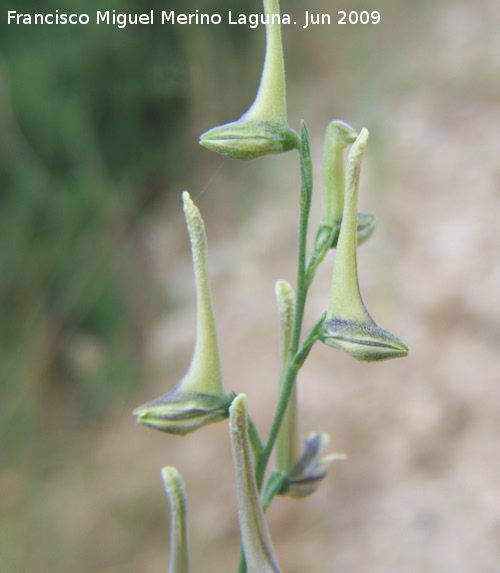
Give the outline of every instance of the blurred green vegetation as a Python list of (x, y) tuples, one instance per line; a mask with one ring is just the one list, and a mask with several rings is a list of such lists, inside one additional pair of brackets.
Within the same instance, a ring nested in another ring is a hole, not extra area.
[[(51, 432), (51, 427), (100, 420), (112, 401), (136, 385), (142, 374), (145, 340), (151, 317), (167, 302), (155, 284), (137, 236), (145, 217), (177, 184), (190, 161), (186, 148), (191, 116), (199, 113), (204, 90), (215, 89), (217, 78), (226, 72), (220, 58), (229, 41), (237, 51), (250, 42), (249, 30), (218, 29), (217, 45), (206, 45), (207, 32), (198, 27), (161, 26), (157, 19), (154, 25), (120, 28), (92, 23), (85, 26), (7, 26), (3, 17), (0, 39), (0, 407), (0, 430), (5, 458), (14, 464), (37, 453), (40, 442), (30, 438)], [(147, 0), (75, 0), (69, 5), (58, 0), (9, 2), (2, 8), (25, 13), (73, 12), (94, 15), (97, 10), (137, 13), (168, 8), (187, 13), (190, 2)], [(226, 11), (221, 0), (205, 2), (206, 11)], [(234, 9), (251, 3), (233, 2)]]

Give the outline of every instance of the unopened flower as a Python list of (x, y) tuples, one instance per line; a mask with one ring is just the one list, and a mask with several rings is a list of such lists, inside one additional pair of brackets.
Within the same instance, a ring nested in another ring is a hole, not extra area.
[(320, 339), (327, 345), (341, 350), (361, 361), (378, 361), (392, 358), (405, 357), (408, 353), (408, 348), (398, 337), (389, 331), (379, 326), (371, 319), (361, 323), (353, 321), (339, 319), (334, 316), (325, 321)]
[(359, 360), (372, 361), (407, 356), (408, 348), (398, 337), (377, 325), (371, 317), (364, 304), (360, 293), (357, 270), (357, 200), (361, 162), (368, 138), (368, 131), (363, 128), (348, 154), (346, 184), (342, 222), (337, 247), (337, 252), (332, 281), (328, 311), (319, 337), (325, 344), (342, 350)]
[(200, 138), (200, 144), (211, 150), (234, 159), (241, 159), (245, 160), (254, 159), (266, 155), (284, 152), (297, 147), (297, 137), (294, 131), (290, 129), (285, 125), (276, 122), (266, 121), (248, 121), (241, 118), (240, 120), (213, 128), (203, 134)]
[[(334, 228), (333, 239), (329, 248), (336, 247), (341, 223), (344, 204), (345, 183), (344, 162), (344, 151), (347, 146), (355, 142), (358, 135), (352, 127), (340, 120), (334, 120), (327, 126), (323, 151), (322, 168), (323, 214), (320, 228)], [(376, 226), (376, 218), (371, 212), (361, 211), (357, 215), (357, 244), (360, 245), (370, 237)]]
[[(322, 195), (323, 199), (322, 214), (322, 219), (316, 233), (309, 261), (307, 275), (308, 284), (311, 283), (317, 268), (324, 258), (328, 250), (337, 246), (341, 225), (344, 206), (345, 183), (344, 160), (344, 151), (346, 147), (354, 142), (358, 135), (352, 127), (340, 120), (332, 120), (328, 126), (326, 131), (323, 151), (322, 166)], [(376, 227), (377, 219), (372, 213), (360, 210), (357, 214), (357, 244), (359, 245), (366, 241), (372, 234)]]
[(219, 421), (228, 416), (228, 408), (232, 397), (225, 394), (222, 383), (217, 337), (207, 269), (207, 242), (204, 224), (199, 211), (190, 198), (189, 193), (183, 192), (183, 198), (185, 217), (190, 238), (196, 287), (197, 315), (196, 341), (193, 355), (189, 369), (185, 375), (172, 390), (162, 396), (135, 409), (134, 413), (141, 424), (170, 433), (183, 435), (193, 431), (206, 424)]
[(134, 413), (137, 417), (138, 423), (162, 431), (173, 434), (184, 435), (193, 431), (207, 424), (220, 421), (228, 417), (228, 408), (231, 402), (231, 396), (204, 394), (199, 392), (189, 393), (183, 392), (182, 380), (172, 391), (135, 409)]
[[(294, 384), (278, 434), (276, 444), (276, 456), (275, 469), (286, 476), (300, 457), (301, 449), (298, 418), (298, 404), (296, 383)], [(287, 281), (281, 280), (276, 283), (275, 291), (280, 325), (280, 391), (282, 391), (287, 367), (288, 353), (290, 342), (293, 317), (295, 305), (295, 293), (291, 285)]]
[(295, 132), (288, 127), (286, 109), (286, 89), (283, 54), (279, 18), (275, 21), (273, 14), (279, 15), (279, 0), (263, 0), (265, 13), (270, 17), (266, 19), (266, 50), (260, 84), (253, 104), (238, 120), (212, 128), (200, 136), (200, 144), (215, 152), (237, 159), (253, 159), (264, 155), (284, 152), (298, 147), (298, 138)]
[(161, 474), (165, 492), (168, 498), (170, 506), (170, 553), (169, 558), (168, 573), (189, 573), (188, 558), (187, 533), (186, 520), (186, 502), (184, 490), (184, 483), (182, 477), (176, 468), (171, 466), (163, 467)]
[(277, 563), (262, 507), (255, 479), (251, 445), (248, 434), (248, 414), (246, 396), (241, 394), (234, 399), (230, 409), (230, 431), (232, 452), (236, 476), (238, 515), (247, 573), (282, 573)]
[(322, 179), (323, 211), (322, 224), (332, 226), (340, 222), (344, 204), (345, 175), (344, 172), (344, 149), (355, 141), (358, 135), (354, 129), (344, 122), (340, 120), (332, 120), (328, 126), (326, 132), (323, 150), (322, 165)]

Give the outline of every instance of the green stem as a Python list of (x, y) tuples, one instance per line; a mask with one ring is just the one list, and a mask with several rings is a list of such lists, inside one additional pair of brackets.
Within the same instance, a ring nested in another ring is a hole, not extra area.
[(318, 267), (321, 264), (332, 245), (334, 240), (338, 234), (338, 228), (334, 227), (329, 227), (322, 223), (318, 228), (315, 239), (314, 245), (307, 265), (306, 274), (307, 288), (311, 285)]
[(255, 457), (258, 457), (262, 451), (263, 445), (261, 441), (260, 436), (254, 422), (250, 416), (248, 418), (248, 426), (249, 436), (251, 443), (253, 452)]
[(269, 435), (261, 453), (256, 462), (256, 480), (259, 491), (262, 487), (264, 474), (278, 434), (289, 400), (298, 371), (302, 365), (303, 361), (297, 360), (303, 317), (307, 294), (306, 265), (307, 232), (312, 193), (312, 169), (309, 140), (306, 126), (302, 122), (301, 129), (301, 143), (300, 148), (301, 170), (301, 188), (297, 267), (296, 302), (288, 358), (288, 364)]
[(279, 492), (282, 488), (287, 479), (286, 475), (280, 472), (273, 471), (267, 480), (262, 492), (261, 497), (261, 504), (264, 512), (268, 509), (273, 499)]
[(295, 312), (292, 329), (289, 353), (289, 359), (296, 354), (299, 347), (300, 337), (305, 305), (307, 295), (306, 264), (307, 233), (312, 195), (312, 165), (308, 132), (304, 122), (302, 122), (300, 136), (301, 182), (300, 211), (298, 246), (296, 298)]

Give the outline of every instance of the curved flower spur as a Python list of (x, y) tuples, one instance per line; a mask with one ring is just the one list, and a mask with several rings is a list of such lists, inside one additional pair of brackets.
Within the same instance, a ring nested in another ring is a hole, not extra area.
[(288, 127), (286, 108), (286, 94), (284, 64), (279, 17), (276, 23), (271, 15), (280, 15), (278, 0), (263, 0), (265, 14), (270, 16), (266, 21), (266, 50), (260, 84), (253, 104), (238, 120), (215, 127), (202, 134), (199, 141), (204, 147), (221, 154), (236, 159), (254, 159), (264, 155), (284, 152), (298, 147), (298, 138), (296, 133)]
[(190, 238), (196, 288), (197, 310), (197, 324), (195, 348), (189, 369), (179, 383), (168, 393), (135, 409), (133, 414), (137, 416), (138, 423), (169, 433), (183, 435), (193, 431), (206, 424), (222, 420), (228, 416), (228, 410), (232, 397), (225, 394), (223, 389), (216, 328), (207, 269), (207, 242), (204, 224), (199, 211), (186, 190), (182, 195), (186, 222)]
[(357, 268), (357, 203), (361, 162), (366, 147), (368, 136), (368, 130), (363, 128), (352, 146), (348, 156), (346, 182), (342, 221), (337, 246), (337, 253), (334, 267), (328, 311), (319, 336), (321, 341), (327, 345), (337, 348), (362, 361), (374, 361), (407, 356), (408, 347), (395, 335), (377, 325), (368, 312), (363, 302), (359, 287)]

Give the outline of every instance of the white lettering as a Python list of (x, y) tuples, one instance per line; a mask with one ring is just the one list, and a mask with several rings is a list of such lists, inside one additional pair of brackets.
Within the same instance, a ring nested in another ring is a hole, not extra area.
[(196, 13), (184, 14), (177, 14), (173, 11), (167, 12), (162, 10), (162, 18), (161, 23), (164, 24), (166, 23), (184, 25), (197, 25), (220, 24), (222, 20), (220, 14), (199, 13), (199, 9), (194, 12)]
[(171, 23), (173, 24), (175, 20), (175, 15), (174, 11), (170, 11), (168, 14), (166, 11), (162, 11), (162, 24), (167, 23)]
[(249, 22), (250, 28), (254, 28), (258, 27), (259, 23), (259, 15), (257, 14), (250, 14), (249, 18)]
[(96, 18), (96, 23), (99, 24), (100, 22), (104, 22), (107, 24), (109, 24), (110, 12), (108, 11), (105, 12), (97, 11)]

